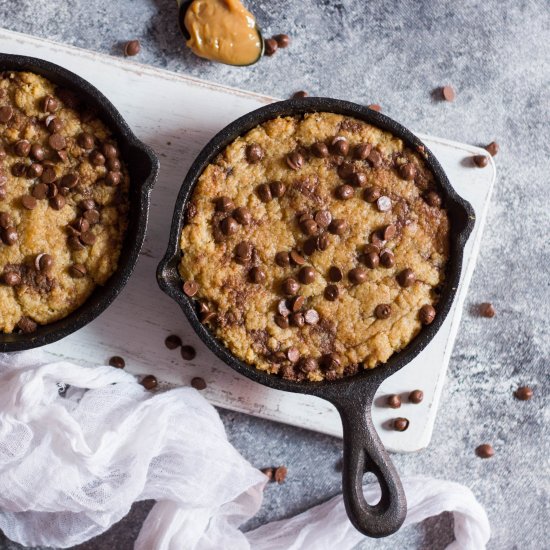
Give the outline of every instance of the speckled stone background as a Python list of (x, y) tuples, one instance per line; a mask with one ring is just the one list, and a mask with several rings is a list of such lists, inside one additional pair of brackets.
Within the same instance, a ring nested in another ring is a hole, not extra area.
[[(283, 97), (303, 88), (312, 94), (339, 97), (362, 103), (381, 103), (386, 114), (419, 131), (479, 145), (497, 139), (502, 149), (496, 158), (498, 179), (476, 271), (473, 278), (431, 445), (421, 453), (393, 457), (401, 474), (424, 474), (465, 483), (473, 490), (488, 512), (493, 532), (489, 549), (549, 549), (548, 524), (550, 517), (550, 417), (548, 405), (550, 287), (550, 6), (547, 0), (376, 1), (372, 0), (247, 0), (265, 33), (287, 32), (293, 37), (292, 47), (249, 68), (232, 68), (196, 60), (185, 48), (177, 30), (174, 0), (82, 0), (64, 1), (0, 0), (0, 26), (119, 56), (123, 40), (138, 38), (142, 43), (141, 62), (225, 84)], [(262, 510), (250, 526), (293, 515), (340, 492), (340, 478), (336, 468), (342, 444), (336, 439), (234, 413), (221, 412), (232, 443), (257, 467), (283, 463), (290, 469), (286, 484), (268, 486)], [(452, 520), (447, 513), (381, 541), (366, 541), (359, 548), (404, 548), (441, 549), (452, 540)], [(130, 549), (151, 503), (135, 504), (129, 516), (103, 535), (79, 547), (83, 550)], [(458, 91), (455, 103), (438, 102), (431, 90), (443, 84), (451, 84)], [(530, 403), (514, 400), (513, 389), (525, 382), (533, 387), (536, 395)], [(476, 303), (493, 301), (498, 314), (492, 320), (475, 316)], [(482, 442), (492, 442), (497, 453), (491, 460), (476, 459), (473, 449)], [(0, 537), (0, 549), (22, 548)]]

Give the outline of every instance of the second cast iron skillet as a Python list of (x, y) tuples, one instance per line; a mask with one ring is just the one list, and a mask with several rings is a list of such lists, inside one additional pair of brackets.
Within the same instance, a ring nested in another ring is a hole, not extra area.
[[(343, 425), (343, 492), (346, 509), (350, 519), (356, 528), (367, 536), (380, 537), (390, 535), (399, 529), (405, 519), (407, 507), (404, 493), (398, 474), (373, 425), (371, 417), (371, 407), (375, 393), (382, 381), (406, 365), (425, 348), (438, 331), (450, 309), (455, 296), (461, 273), (464, 246), (474, 225), (474, 211), (469, 203), (456, 194), (439, 163), (428, 149), (408, 130), (387, 116), (353, 103), (329, 98), (304, 98), (279, 102), (263, 107), (240, 118), (219, 132), (203, 149), (187, 173), (176, 202), (168, 249), (157, 270), (157, 277), (160, 288), (178, 303), (201, 339), (219, 358), (236, 371), (254, 381), (274, 389), (317, 396), (331, 402), (340, 413)], [(426, 161), (442, 191), (444, 204), (450, 219), (450, 257), (447, 265), (446, 278), (436, 309), (437, 314), (432, 324), (424, 327), (419, 334), (407, 347), (391, 356), (387, 363), (376, 368), (362, 371), (353, 376), (330, 382), (293, 382), (263, 372), (237, 358), (200, 321), (194, 300), (187, 297), (182, 290), (182, 280), (178, 271), (181, 255), (179, 240), (184, 223), (186, 207), (198, 178), (209, 163), (234, 139), (267, 120), (280, 116), (300, 115), (312, 112), (331, 112), (357, 118), (392, 133), (413, 149), (423, 145), (428, 156)], [(375, 474), (381, 487), (381, 500), (375, 505), (368, 504), (363, 496), (362, 481), (366, 471)]]

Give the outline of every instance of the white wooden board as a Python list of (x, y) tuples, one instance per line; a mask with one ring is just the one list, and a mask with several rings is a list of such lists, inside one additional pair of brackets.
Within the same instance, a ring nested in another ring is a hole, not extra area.
[[(46, 347), (47, 353), (87, 364), (105, 364), (112, 355), (121, 355), (126, 359), (127, 369), (136, 374), (153, 374), (166, 383), (181, 385), (188, 384), (193, 376), (202, 376), (208, 385), (205, 395), (214, 405), (334, 435), (341, 436), (341, 426), (337, 412), (330, 404), (317, 398), (270, 390), (240, 376), (218, 360), (198, 339), (176, 304), (157, 288), (155, 273), (156, 267), (166, 247), (175, 198), (187, 170), (197, 153), (216, 132), (239, 116), (275, 99), (268, 97), (221, 86), (146, 66), (124, 59), (107, 56), (0, 29), (0, 51), (35, 56), (57, 63), (87, 79), (105, 94), (121, 112), (140, 139), (152, 146), (161, 160), (160, 176), (152, 194), (151, 215), (146, 241), (133, 277), (114, 304), (90, 325), (61, 341)], [(475, 207), (477, 224), (465, 250), (464, 270), (458, 296), (451, 312), (436, 337), (416, 359), (382, 384), (373, 408), (374, 422), (387, 449), (398, 452), (411, 452), (426, 447), (430, 440), (446, 371), (458, 328), (467, 289), (474, 267), (495, 175), (494, 162), (482, 169), (465, 166), (464, 159), (482, 151), (472, 146), (418, 134), (438, 158), (456, 190)], [(404, 393), (417, 388), (423, 389), (426, 398), (420, 405), (404, 405), (398, 413), (410, 419), (410, 429), (402, 433), (387, 430), (387, 424), (397, 412), (377, 404), (389, 393)], [(165, 336), (178, 333), (185, 343), (193, 345), (198, 351), (196, 360), (184, 362), (177, 351), (168, 351), (163, 344)]]

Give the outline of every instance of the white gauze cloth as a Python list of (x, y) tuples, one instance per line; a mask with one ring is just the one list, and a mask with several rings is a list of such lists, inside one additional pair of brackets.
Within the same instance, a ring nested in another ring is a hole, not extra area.
[[(146, 390), (129, 373), (108, 366), (84, 367), (64, 361), (48, 363), (39, 351), (0, 355), (0, 528), (8, 538), (25, 545), (68, 547), (81, 543), (103, 532), (126, 515), (134, 501), (153, 499), (157, 501), (146, 520), (135, 545), (136, 550), (296, 550), (351, 549), (365, 538), (348, 521), (340, 495), (293, 518), (268, 524), (244, 534), (237, 528), (259, 510), (267, 478), (244, 459), (228, 441), (217, 411), (193, 388), (180, 388), (154, 394)], [(469, 489), (456, 483), (416, 477), (403, 480), (409, 508), (405, 526), (445, 511), (453, 511), (455, 540), (447, 549), (482, 550), (490, 538), (490, 529), (486, 514)], [(365, 486), (367, 499), (374, 498), (379, 487)], [(71, 385), (65, 397), (59, 396), (58, 383)]]

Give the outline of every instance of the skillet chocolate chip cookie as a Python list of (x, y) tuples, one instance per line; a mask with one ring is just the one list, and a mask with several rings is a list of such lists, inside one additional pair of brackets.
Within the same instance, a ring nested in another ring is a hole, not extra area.
[(438, 291), (443, 281), (449, 253), (449, 221), (442, 199), (442, 195), (423, 159), (424, 151), (413, 151), (395, 136), (356, 119), (330, 113), (315, 113), (297, 117), (276, 118), (258, 126), (233, 142), (202, 172), (190, 201), (181, 240), (182, 258), (180, 266), (184, 292), (198, 301), (199, 316), (236, 356), (261, 370), (293, 380), (332, 380), (386, 362), (392, 354), (404, 348), (437, 314)]
[(57, 88), (43, 77), (27, 72), (0, 72), (0, 331), (6, 333), (17, 331), (31, 333), (41, 324), (47, 324), (67, 316), (85, 301), (97, 285), (103, 285), (116, 269), (127, 225), (129, 180), (127, 170), (119, 156), (117, 144), (110, 131), (81, 101), (79, 97), (69, 90)]

